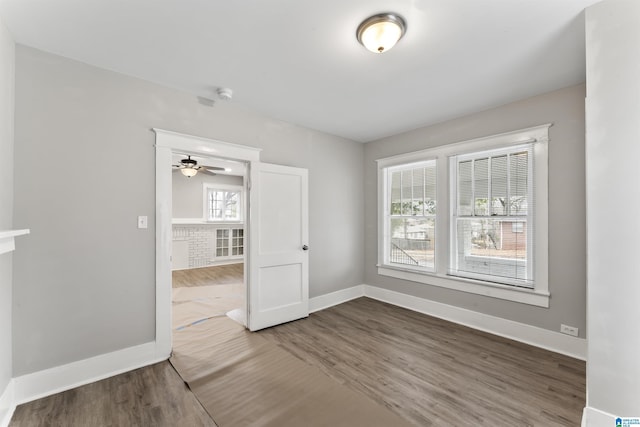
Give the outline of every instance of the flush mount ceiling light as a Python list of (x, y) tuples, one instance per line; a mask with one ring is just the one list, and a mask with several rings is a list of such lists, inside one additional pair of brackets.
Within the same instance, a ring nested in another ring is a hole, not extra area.
[(406, 25), (404, 19), (400, 16), (394, 13), (382, 13), (370, 17), (364, 20), (359, 26), (356, 33), (358, 41), (366, 48), (372, 52), (377, 53), (382, 53), (392, 48), (403, 36), (406, 30)]
[(232, 89), (228, 88), (218, 88), (216, 92), (219, 98), (224, 101), (229, 101), (232, 99), (233, 93)]

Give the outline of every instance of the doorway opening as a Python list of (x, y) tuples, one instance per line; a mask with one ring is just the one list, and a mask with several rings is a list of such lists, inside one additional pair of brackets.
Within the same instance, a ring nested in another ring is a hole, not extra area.
[(247, 200), (245, 188), (247, 170), (246, 163), (186, 152), (172, 151), (172, 220), (171, 228), (172, 250), (172, 333), (175, 334), (184, 329), (212, 318), (226, 316), (246, 326), (246, 295), (245, 266), (246, 230), (245, 224)]
[[(243, 275), (246, 288), (245, 301), (247, 300), (248, 290), (251, 279), (247, 273), (253, 257), (249, 252), (249, 242), (253, 228), (248, 213), (249, 181), (248, 177), (253, 166), (260, 158), (260, 149), (244, 146), (154, 128), (156, 155), (156, 293), (156, 338), (155, 355), (159, 360), (168, 359), (172, 352), (173, 344), (173, 302), (172, 270), (173, 240), (173, 164), (183, 165), (183, 162), (175, 163), (174, 154), (228, 160), (244, 165), (243, 187), (245, 203), (242, 209), (244, 214), (243, 221), (244, 228), (243, 237)], [(248, 314), (248, 304), (241, 308)], [(250, 324), (250, 318), (246, 315), (246, 322)], [(204, 212), (200, 215), (204, 218)]]
[[(309, 261), (308, 250), (308, 173), (306, 169), (260, 162), (260, 149), (153, 128), (156, 135), (156, 330), (155, 358), (168, 359), (172, 352), (172, 289), (173, 219), (173, 174), (174, 154), (187, 155), (186, 163), (190, 165), (188, 155), (240, 163), (245, 165), (243, 183), (243, 232), (235, 231), (229, 226), (228, 244), (220, 244), (223, 255), (234, 256), (234, 246), (238, 256), (241, 239), (245, 290), (244, 322), (245, 327), (254, 331), (308, 316)], [(213, 194), (211, 198), (224, 204), (225, 195)], [(220, 239), (225, 240), (225, 232), (220, 232)]]

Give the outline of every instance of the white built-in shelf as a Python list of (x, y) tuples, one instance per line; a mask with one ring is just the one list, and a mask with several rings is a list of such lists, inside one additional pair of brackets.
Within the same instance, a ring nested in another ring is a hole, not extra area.
[(25, 235), (30, 233), (30, 229), (23, 229), (19, 230), (0, 230), (0, 255), (15, 250), (15, 243), (14, 238), (18, 236)]
[(243, 222), (239, 221), (207, 221), (203, 219), (195, 218), (172, 218), (172, 225), (206, 225), (217, 226), (221, 228), (225, 226), (230, 226), (243, 225)]

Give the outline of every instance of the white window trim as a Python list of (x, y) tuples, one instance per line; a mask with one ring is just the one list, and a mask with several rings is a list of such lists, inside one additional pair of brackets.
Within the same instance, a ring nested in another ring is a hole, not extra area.
[[(378, 172), (378, 274), (405, 280), (542, 307), (549, 307), (548, 258), (548, 142), (549, 124), (542, 125), (505, 133), (436, 147), (377, 160)], [(449, 157), (451, 156), (514, 146), (533, 142), (535, 204), (535, 245), (534, 249), (535, 265), (535, 283), (533, 289), (522, 288), (483, 281), (446, 275), (449, 266), (450, 247), (449, 242), (451, 200), (450, 195)], [(410, 269), (384, 264), (384, 243), (386, 239), (384, 210), (386, 205), (384, 190), (386, 168), (433, 159), (437, 161), (437, 202), (435, 259), (436, 273), (417, 272)]]
[[(206, 223), (221, 224), (243, 224), (243, 219), (242, 214), (243, 210), (244, 196), (243, 187), (239, 186), (224, 184), (218, 184), (210, 182), (205, 182), (203, 185), (203, 219)], [(235, 220), (215, 220), (209, 219), (209, 214), (208, 191), (211, 190), (234, 191), (239, 193), (239, 219)]]

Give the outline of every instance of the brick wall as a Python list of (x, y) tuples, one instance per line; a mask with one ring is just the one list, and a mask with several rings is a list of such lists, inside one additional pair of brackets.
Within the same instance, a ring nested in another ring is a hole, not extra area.
[(242, 228), (242, 225), (235, 225), (231, 226), (227, 225), (222, 226), (218, 224), (174, 224), (172, 228), (174, 241), (188, 241), (188, 268), (194, 268), (210, 266), (219, 263), (220, 261), (229, 259), (228, 257), (216, 258), (216, 230), (223, 228)]

